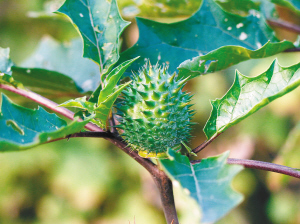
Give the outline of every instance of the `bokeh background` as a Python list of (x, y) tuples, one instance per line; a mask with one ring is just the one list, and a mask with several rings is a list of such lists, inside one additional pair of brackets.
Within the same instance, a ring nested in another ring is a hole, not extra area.
[[(142, 224), (165, 223), (158, 195), (154, 184), (149, 174), (133, 160), (108, 142), (98, 139), (86, 139), (73, 139), (46, 144), (27, 151), (0, 154), (0, 223), (7, 224), (46, 224), (50, 223), (63, 224), (116, 224), (131, 223)], [(199, 153), (199, 158), (215, 155), (227, 150), (231, 151), (231, 158), (255, 159), (300, 168), (300, 88), (277, 100), (227, 131), (201, 153)], [(217, 223), (219, 224), (234, 223), (241, 224), (300, 224), (300, 181), (282, 175), (255, 170), (245, 169), (234, 179), (233, 187), (245, 196), (245, 201)], [(50, 36), (61, 42), (66, 42), (79, 36), (69, 21), (52, 13), (62, 4), (62, 0), (0, 0), (0, 47), (10, 47), (12, 60), (18, 65), (34, 52), (39, 42), (45, 35)], [(193, 139), (189, 145), (194, 148), (205, 140), (202, 129), (209, 116), (211, 108), (209, 101), (223, 96), (233, 82), (235, 69), (248, 76), (256, 76), (268, 68), (275, 57), (271, 57), (263, 60), (252, 60), (235, 66), (224, 71), (197, 78), (187, 84), (187, 88), (194, 96), (194, 108), (197, 112), (194, 121), (198, 123), (193, 130)], [(123, 51), (135, 43), (138, 37), (138, 32), (134, 19), (136, 15), (166, 22), (182, 20), (191, 15), (200, 5), (200, 1), (171, 0), (173, 1), (118, 0), (120, 11), (127, 20), (131, 20), (132, 24), (123, 34)], [(198, 216), (192, 203), (175, 183), (176, 202), (181, 223), (194, 223)], [(283, 53), (276, 56), (282, 66), (288, 66), (300, 62), (300, 53)], [(282, 19), (300, 25), (300, 16), (284, 8), (277, 7), (277, 14)], [(295, 41), (298, 34), (276, 29), (279, 38)], [(12, 94), (8, 94), (14, 101), (30, 108), (35, 108), (35, 104)]]

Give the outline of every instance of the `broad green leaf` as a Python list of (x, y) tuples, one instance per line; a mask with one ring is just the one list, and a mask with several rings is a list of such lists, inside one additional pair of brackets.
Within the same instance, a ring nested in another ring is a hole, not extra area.
[(212, 111), (210, 117), (205, 126), (204, 131), (208, 139), (209, 139), (222, 132), (255, 112), (272, 101), (291, 91), (300, 85), (300, 63), (289, 67), (281, 67), (276, 60), (275, 60), (267, 71), (256, 77), (245, 77), (237, 71), (235, 80), (232, 86), (226, 94), (220, 99), (212, 101)]
[[(0, 71), (0, 83), (10, 84), (16, 87), (23, 87), (23, 85), (32, 90), (38, 92), (45, 94), (50, 94), (54, 96), (59, 95), (71, 95), (78, 94), (84, 90), (77, 86), (73, 79), (69, 77), (58, 72), (39, 68), (25, 68), (19, 67), (13, 64), (10, 58), (9, 53), (9, 49), (0, 49), (0, 69), (4, 71), (2, 74)], [(34, 64), (38, 67), (48, 67), (46, 66), (56, 64), (52, 63), (51, 58), (55, 58), (58, 63), (66, 62), (67, 56), (62, 59), (56, 58), (53, 56), (56, 55), (57, 56), (58, 51), (54, 52), (56, 53), (50, 57), (48, 54), (50, 60), (43, 60), (44, 55), (41, 49), (27, 62)], [(48, 39), (42, 42), (41, 46), (48, 47), (48, 49), (46, 48), (48, 52), (54, 50), (52, 43), (56, 43), (51, 40), (52, 39)], [(71, 65), (68, 69), (71, 70)], [(85, 59), (86, 61), (90, 62), (89, 60)], [(67, 66), (67, 62), (66, 64), (63, 66)]]
[(215, 0), (223, 9), (229, 12), (236, 14), (245, 16), (248, 15), (249, 10), (253, 9), (258, 10), (259, 10), (259, 3), (258, 1), (248, 0)]
[(271, 2), (272, 2), (279, 5), (286, 7), (300, 15), (300, 1), (298, 0), (271, 0)]
[[(216, 61), (222, 65), (221, 68), (229, 67), (236, 63), (246, 60), (245, 56), (239, 61), (235, 53), (245, 48), (243, 53), (247, 52), (246, 49), (253, 51), (259, 49), (269, 41), (272, 43), (278, 43), (278, 39), (274, 36), (273, 32), (268, 26), (264, 18), (257, 12), (253, 10), (249, 16), (243, 17), (226, 12), (216, 3), (212, 0), (203, 0), (202, 6), (193, 16), (186, 20), (179, 22), (169, 24), (165, 24), (139, 18), (137, 20), (140, 36), (138, 42), (131, 48), (121, 54), (120, 62), (136, 56), (142, 56), (132, 68), (135, 71), (144, 64), (144, 59), (149, 58), (154, 65), (157, 62), (169, 64), (169, 69), (171, 73), (184, 61), (195, 57), (199, 58), (184, 63), (185, 68), (189, 69), (191, 62), (194, 68), (197, 61), (199, 67), (203, 67), (210, 71), (215, 71), (218, 67), (214, 65)], [(292, 43), (286, 40), (274, 47), (278, 50), (266, 51), (267, 47), (263, 50), (266, 53), (255, 56), (267, 57), (280, 52), (288, 48), (295, 47)], [(203, 60), (199, 56), (204, 56), (212, 51), (216, 51), (212, 53), (215, 58)], [(223, 54), (224, 46), (231, 46), (231, 52)], [(184, 77), (189, 76), (186, 71)], [(233, 57), (234, 61), (230, 62)], [(182, 65), (179, 69), (183, 69)], [(212, 67), (209, 66), (213, 63)]]
[(227, 152), (219, 156), (211, 157), (204, 159), (202, 159), (200, 163), (191, 164), (187, 156), (185, 156), (172, 150), (169, 150), (170, 160), (159, 160), (171, 178), (176, 180), (185, 188), (190, 192), (190, 196), (196, 200), (202, 210), (201, 212), (202, 216), (201, 223), (211, 223), (215, 222), (221, 218), (233, 208), (241, 202), (243, 197), (231, 188), (231, 180), (242, 170), (242, 166), (236, 165), (230, 165), (226, 164), (227, 158), (230, 152)]
[(20, 82), (27, 88), (37, 93), (53, 95), (54, 97), (58, 95), (61, 96), (69, 96), (67, 95), (73, 96), (79, 95), (84, 91), (79, 87), (77, 86), (73, 79), (61, 73), (44, 69), (34, 68), (23, 68), (15, 66), (11, 68), (13, 72), (12, 76), (16, 81)]
[(67, 135), (81, 131), (84, 127), (89, 121), (89, 120), (81, 122), (74, 121), (68, 124), (63, 120), (54, 114), (48, 113), (44, 109), (40, 108), (33, 110), (22, 107), (12, 103), (8, 98), (2, 95), (2, 102), (0, 118), (0, 151), (15, 151), (27, 149), (31, 148), (40, 144), (44, 143), (60, 138), (66, 137)]
[(13, 65), (13, 63), (10, 58), (9, 53), (10, 52), (9, 48), (1, 48), (0, 46), (0, 73), (4, 73), (10, 75), (12, 74), (11, 69), (11, 68)]
[[(100, 75), (98, 66), (94, 63), (86, 58), (82, 58), (83, 46), (81, 39), (75, 39), (68, 43), (60, 43), (49, 37), (45, 38), (43, 38), (34, 54), (30, 57), (19, 67), (13, 68), (13, 71), (17, 73), (19, 80), (21, 78), (24, 83), (27, 79), (27, 84), (32, 88), (36, 87), (52, 89), (54, 91), (61, 91), (65, 85), (65, 91), (76, 93), (77, 92), (81, 92), (94, 91), (100, 83)], [(28, 75), (27, 71), (32, 71)]]
[[(267, 42), (266, 44), (257, 50), (253, 51), (243, 47), (235, 46), (225, 46), (211, 52), (205, 55), (196, 57), (190, 60), (184, 61), (178, 68), (180, 77), (186, 77), (190, 76), (190, 80), (191, 79), (202, 74), (209, 73), (222, 70), (226, 68), (231, 65), (237, 64), (245, 60), (263, 58), (267, 56), (274, 55), (285, 50), (289, 48), (293, 48), (294, 46), (291, 42), (287, 41), (281, 41), (283, 42), (275, 43)], [(209, 65), (205, 64), (209, 62)]]
[(87, 101), (86, 97), (74, 99), (67, 101), (59, 106), (71, 107), (75, 107), (87, 112), (90, 114), (95, 114), (95, 119), (93, 119), (93, 122), (98, 125), (102, 128), (105, 128), (111, 109), (117, 98), (123, 90), (125, 88), (131, 83), (129, 82), (119, 85), (118, 83), (126, 69), (138, 58), (134, 58), (123, 63), (114, 69), (107, 75), (105, 80), (103, 80), (103, 84), (99, 86), (91, 96), (91, 98)]
[(64, 4), (58, 9), (58, 12), (67, 14), (78, 29), (84, 41), (84, 57), (91, 59), (100, 65), (100, 70), (102, 74), (106, 73), (116, 63), (119, 58), (119, 39), (122, 32), (129, 23), (123, 20), (119, 13), (116, 0), (106, 1), (108, 0), (66, 0)]
[(151, 18), (158, 18), (169, 17), (169, 18), (188, 16), (195, 12), (199, 7), (201, 3), (201, 0), (191, 0), (187, 1), (177, 0), (155, 0), (147, 1), (125, 0), (119, 0), (118, 3), (120, 7), (122, 15), (126, 17), (134, 18), (136, 16)]

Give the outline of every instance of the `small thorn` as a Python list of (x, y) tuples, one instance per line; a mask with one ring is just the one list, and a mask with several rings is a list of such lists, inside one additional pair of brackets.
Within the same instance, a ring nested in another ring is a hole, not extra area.
[(171, 92), (174, 94), (178, 94), (178, 93), (181, 89), (183, 87), (179, 87), (175, 89)]
[(165, 111), (167, 108), (167, 106), (165, 105), (161, 105), (159, 108), (160, 110)]
[(160, 80), (161, 78), (161, 70), (159, 68), (157, 79)]
[(181, 103), (179, 106), (178, 104), (178, 108), (182, 109), (189, 105), (188, 101), (187, 103)]
[(168, 89), (166, 85), (166, 82), (161, 83), (158, 87), (158, 90), (161, 91), (167, 91)]
[(156, 116), (160, 116), (164, 113), (163, 112), (160, 108), (156, 108), (154, 111), (154, 113)]
[(138, 75), (137, 74), (135, 78), (138, 82), (142, 82), (142, 80), (140, 76)]
[[(151, 82), (151, 77), (148, 75), (147, 70), (144, 70), (144, 73), (143, 73), (147, 84)], [(148, 70), (150, 71), (150, 69)], [(150, 73), (151, 72), (149, 72), (149, 73)]]
[(155, 101), (147, 100), (144, 101), (144, 102), (147, 106), (148, 107), (152, 109), (156, 107), (156, 105)]
[(152, 98), (153, 100), (158, 101), (160, 98), (160, 94), (154, 91), (153, 90)]
[(152, 117), (153, 116), (153, 112), (151, 111), (142, 111), (143, 114), (147, 117)]
[(140, 124), (144, 124), (145, 123), (143, 119), (142, 118), (138, 118), (133, 120), (137, 122)]
[(156, 141), (152, 138), (154, 137), (148, 137), (147, 140), (148, 142), (153, 143)]
[(165, 112), (163, 113), (162, 113), (161, 117), (163, 118), (167, 118), (170, 114), (170, 112)]
[(137, 90), (137, 91), (141, 97), (145, 100), (146, 99), (148, 99), (148, 93), (147, 93), (140, 91)]
[(156, 87), (154, 83), (150, 82), (150, 90), (152, 90), (157, 89), (154, 87)]
[(185, 85), (185, 84), (190, 77), (188, 77), (178, 82), (178, 86), (182, 86)]
[(120, 107), (116, 107), (116, 109), (124, 113), (126, 113), (129, 108), (126, 106), (118, 106)]
[(165, 93), (161, 95), (161, 99), (163, 99), (165, 101), (167, 98), (169, 94), (169, 92), (168, 92), (166, 93)]
[(146, 92), (147, 90), (148, 92), (149, 88), (148, 85), (144, 84), (142, 84)]
[(150, 129), (151, 129), (156, 125), (154, 123), (150, 122), (149, 122), (145, 125)]
[(172, 76), (168, 79), (168, 82), (171, 83), (173, 82), (176, 75), (176, 72), (174, 72)]

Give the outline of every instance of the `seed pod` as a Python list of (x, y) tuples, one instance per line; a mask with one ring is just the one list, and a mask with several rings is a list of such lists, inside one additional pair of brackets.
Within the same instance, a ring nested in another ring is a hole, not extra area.
[(178, 147), (183, 142), (187, 142), (190, 138), (192, 112), (190, 109), (190, 96), (181, 90), (185, 82), (184, 80), (176, 80), (177, 74), (169, 74), (166, 67), (152, 66), (147, 63), (139, 73), (133, 77), (133, 82), (123, 92), (123, 98), (118, 100), (117, 108), (119, 117), (119, 123), (118, 128), (121, 129), (121, 135), (128, 144), (133, 149), (138, 151), (140, 156), (148, 158), (167, 158), (167, 149)]

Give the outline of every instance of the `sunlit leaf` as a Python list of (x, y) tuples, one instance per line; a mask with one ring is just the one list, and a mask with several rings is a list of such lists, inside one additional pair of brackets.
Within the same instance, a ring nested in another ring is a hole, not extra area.
[(187, 1), (177, 0), (156, 0), (146, 1), (124, 0), (119, 0), (118, 2), (120, 6), (121, 12), (123, 16), (128, 17), (134, 18), (136, 16), (151, 18), (161, 18), (165, 17), (172, 18), (177, 17), (188, 16), (192, 14), (200, 5), (202, 0), (191, 0)]
[(86, 97), (74, 99), (67, 101), (59, 106), (72, 107), (76, 107), (88, 112), (90, 114), (95, 114), (95, 118), (93, 121), (102, 128), (105, 128), (111, 109), (117, 98), (119, 96), (123, 89), (127, 87), (131, 83), (129, 82), (119, 85), (117, 84), (126, 70), (137, 58), (133, 59), (122, 63), (122, 64), (115, 68), (107, 75), (105, 80), (103, 80), (103, 85), (104, 86), (100, 85), (91, 96), (91, 98), (87, 101)]
[(39, 107), (37, 110), (33, 110), (22, 107), (12, 103), (8, 98), (2, 95), (2, 102), (0, 118), (0, 151), (14, 151), (28, 149), (38, 145), (44, 143), (57, 139), (65, 137), (70, 134), (75, 133), (81, 131), (88, 122), (88, 120), (81, 122), (74, 121), (68, 124), (63, 120), (56, 115), (47, 112), (43, 109)]
[(200, 163), (191, 164), (188, 158), (172, 150), (169, 150), (170, 160), (159, 160), (171, 178), (177, 181), (190, 192), (190, 196), (196, 200), (202, 210), (202, 218), (201, 223), (211, 223), (215, 222), (229, 212), (230, 210), (241, 202), (243, 197), (232, 189), (231, 184), (232, 179), (242, 170), (242, 166), (236, 165), (230, 165), (226, 164), (227, 159), (229, 152), (227, 152), (219, 156), (211, 157), (204, 159), (202, 159)]
[(208, 139), (224, 131), (231, 126), (232, 126), (255, 112), (272, 101), (291, 91), (300, 85), (300, 63), (289, 67), (281, 67), (276, 60), (275, 60), (267, 71), (256, 77), (245, 77), (237, 71), (234, 83), (228, 92), (220, 99), (212, 101), (212, 111), (210, 117), (205, 126), (204, 131)]
[[(267, 56), (274, 55), (287, 49), (293, 47), (292, 43), (288, 41), (281, 41), (283, 42), (275, 43), (267, 42), (266, 44), (257, 50), (253, 51), (243, 47), (235, 46), (228, 46), (220, 47), (219, 49), (212, 51), (205, 55), (196, 57), (190, 60), (184, 61), (178, 68), (181, 77), (188, 77), (191, 79), (202, 74), (209, 73), (222, 70), (230, 66), (246, 60), (253, 59), (263, 58)], [(209, 65), (205, 64), (209, 61)]]
[[(199, 75), (199, 70), (206, 72), (211, 72), (231, 66), (249, 58), (245, 56), (247, 52), (258, 50), (270, 40), (270, 44), (266, 45), (260, 52), (252, 53), (250, 57), (266, 57), (280, 52), (288, 48), (293, 48), (294, 46), (291, 42), (285, 41), (279, 43), (273, 32), (259, 12), (252, 10), (250, 15), (243, 17), (226, 12), (217, 4), (212, 0), (204, 0), (201, 7), (193, 16), (186, 20), (179, 22), (168, 24), (164, 24), (141, 18), (137, 19), (137, 23), (139, 28), (139, 40), (134, 46), (121, 54), (120, 62), (139, 55), (142, 57), (133, 65), (132, 69), (136, 70), (144, 64), (144, 59), (149, 58), (154, 65), (157, 62), (169, 64), (169, 69), (172, 73), (179, 65), (179, 76), (187, 77), (194, 74)], [(241, 51), (242, 57), (238, 58), (237, 53)], [(184, 75), (180, 74), (184, 68)], [(269, 49), (274, 46), (274, 51)], [(225, 55), (224, 50), (229, 50)], [(205, 55), (212, 51), (206, 58)], [(180, 65), (185, 59), (187, 61)], [(277, 42), (277, 46), (272, 44)], [(217, 62), (221, 66), (216, 66)]]
[(119, 13), (116, 0), (107, 1), (105, 0), (66, 0), (64, 4), (58, 9), (58, 12), (67, 14), (78, 29), (84, 41), (84, 57), (91, 59), (100, 65), (100, 70), (102, 74), (106, 73), (115, 63), (119, 58), (119, 39), (122, 32), (129, 23), (123, 20)]

